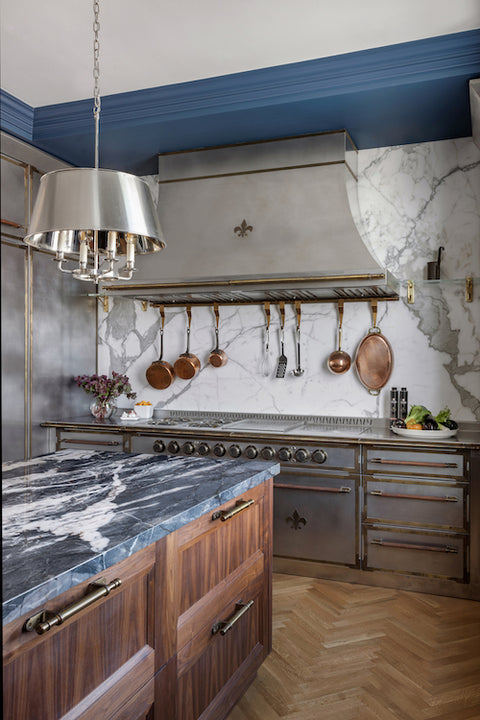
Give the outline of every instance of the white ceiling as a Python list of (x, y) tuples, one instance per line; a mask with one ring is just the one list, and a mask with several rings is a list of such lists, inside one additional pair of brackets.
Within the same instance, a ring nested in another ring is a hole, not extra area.
[[(100, 0), (100, 88), (103, 95), (171, 84), (329, 56), (474, 29), (480, 27), (480, 0), (283, 0), (118, 0)], [(1, 86), (5, 90), (33, 107), (88, 98), (93, 93), (93, 1), (87, 0), (1, 0)]]

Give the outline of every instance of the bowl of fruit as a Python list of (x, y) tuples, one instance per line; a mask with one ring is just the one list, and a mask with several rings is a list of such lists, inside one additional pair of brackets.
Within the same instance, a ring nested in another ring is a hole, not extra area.
[(397, 434), (412, 438), (428, 439), (426, 433), (430, 433), (430, 437), (438, 439), (446, 438), (454, 436), (458, 430), (458, 424), (450, 417), (451, 413), (449, 408), (446, 407), (435, 416), (424, 405), (413, 405), (405, 419), (393, 419), (390, 426), (392, 431)]

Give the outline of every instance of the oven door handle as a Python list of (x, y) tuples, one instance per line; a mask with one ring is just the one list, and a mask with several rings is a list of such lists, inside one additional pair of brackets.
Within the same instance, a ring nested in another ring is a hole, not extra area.
[(292, 484), (288, 484), (274, 483), (274, 488), (288, 489), (303, 490), (309, 490), (317, 492), (326, 492), (340, 494), (345, 494), (350, 493), (352, 488), (347, 486), (343, 486), (339, 488), (324, 486), (309, 486)]

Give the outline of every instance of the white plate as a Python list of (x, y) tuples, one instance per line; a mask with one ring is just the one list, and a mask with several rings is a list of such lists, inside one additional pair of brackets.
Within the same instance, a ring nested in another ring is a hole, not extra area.
[(395, 427), (391, 427), (392, 432), (405, 437), (423, 439), (427, 440), (430, 439), (444, 439), (456, 435), (458, 429), (451, 430), (447, 429), (437, 430), (413, 430)]
[(143, 418), (138, 417), (133, 417), (123, 418), (121, 417), (119, 418), (121, 422), (136, 422), (140, 420), (141, 419)]

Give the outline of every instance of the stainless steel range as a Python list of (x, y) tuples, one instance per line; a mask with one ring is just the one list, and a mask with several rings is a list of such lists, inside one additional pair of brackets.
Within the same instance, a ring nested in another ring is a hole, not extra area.
[(359, 438), (372, 424), (367, 418), (340, 418), (287, 415), (225, 415), (193, 413), (172, 413), (167, 417), (154, 419), (150, 422), (159, 432), (154, 439), (150, 438), (154, 451), (163, 454), (212, 457), (228, 459), (279, 461), (281, 470), (274, 483), (274, 554), (278, 557), (296, 558), (359, 567), (358, 526), (359, 514), (360, 456), (359, 446), (350, 442), (328, 442), (323, 438), (348, 434), (349, 438)]

